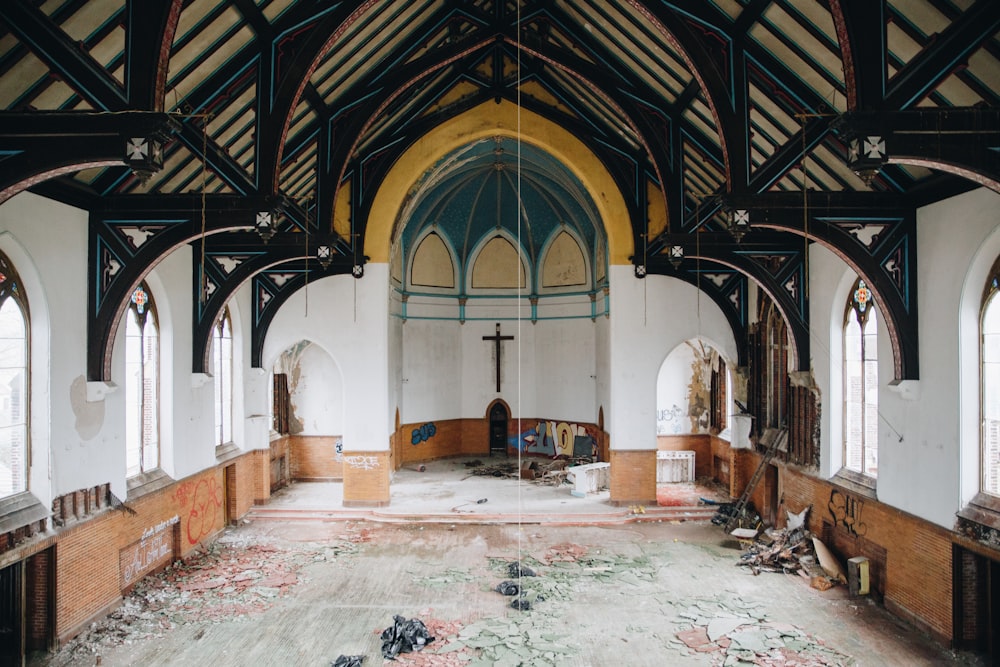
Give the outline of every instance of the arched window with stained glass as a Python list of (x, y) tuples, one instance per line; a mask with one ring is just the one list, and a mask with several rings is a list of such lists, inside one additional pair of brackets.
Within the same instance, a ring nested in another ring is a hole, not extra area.
[(844, 468), (871, 477), (877, 477), (878, 461), (878, 368), (877, 345), (877, 313), (870, 290), (863, 279), (859, 278), (850, 293), (846, 307), (843, 333), (844, 349), (844, 455)]
[(19, 276), (7, 257), (0, 252), (0, 498), (9, 497), (28, 490), (28, 478), (30, 449), (29, 445), (28, 420), (29, 405), (28, 332), (29, 323), (27, 302)]
[(231, 317), (228, 306), (213, 327), (212, 350), (212, 366), (215, 391), (215, 423), (216, 445), (223, 445), (233, 440), (232, 402), (233, 398), (233, 343)]
[(159, 337), (155, 304), (148, 286), (143, 282), (138, 285), (131, 294), (126, 315), (126, 376), (125, 380), (126, 402), (126, 456), (127, 476), (132, 477), (159, 468)]
[(980, 492), (991, 496), (1000, 497), (1000, 257), (993, 266), (984, 293), (980, 324), (981, 336), (981, 355), (980, 374), (981, 396), (981, 427)]

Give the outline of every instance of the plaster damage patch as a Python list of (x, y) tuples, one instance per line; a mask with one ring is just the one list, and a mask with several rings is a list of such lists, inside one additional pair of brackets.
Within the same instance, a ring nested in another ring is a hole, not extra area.
[(76, 418), (74, 426), (79, 436), (84, 440), (90, 440), (97, 436), (103, 425), (105, 413), (105, 405), (104, 401), (87, 402), (87, 384), (85, 376), (81, 375), (72, 380), (70, 391), (70, 397), (71, 407)]

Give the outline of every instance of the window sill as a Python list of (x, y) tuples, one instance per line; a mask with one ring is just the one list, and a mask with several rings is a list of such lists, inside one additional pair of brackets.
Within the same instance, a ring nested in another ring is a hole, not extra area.
[(981, 525), (996, 531), (1000, 531), (1000, 497), (993, 496), (983, 493), (979, 493), (963, 508), (956, 514), (960, 518)]
[(877, 500), (877, 478), (850, 469), (842, 468), (829, 480), (834, 484), (850, 492), (867, 498), (873, 500)]
[(46, 519), (50, 516), (50, 511), (43, 506), (40, 501), (29, 492), (23, 492), (0, 500), (0, 534), (9, 532), (36, 522)]
[(228, 442), (224, 444), (216, 446), (215, 452), (217, 463), (224, 463), (239, 456), (242, 452), (240, 448), (233, 442)]
[(126, 480), (127, 488), (127, 495), (129, 500), (135, 499), (164, 488), (171, 484), (175, 481), (170, 477), (161, 469), (158, 468), (151, 471), (137, 475)]

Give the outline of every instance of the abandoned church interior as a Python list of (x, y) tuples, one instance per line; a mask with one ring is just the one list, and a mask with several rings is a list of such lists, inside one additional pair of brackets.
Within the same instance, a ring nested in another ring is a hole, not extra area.
[[(1000, 648), (1000, 3), (990, 0), (434, 0), (346, 2), (295, 0), (10, 0), (0, 3), (0, 660), (11, 665), (55, 651), (116, 609), (141, 580), (202, 550), (293, 486), (335, 490), (336, 511), (421, 513), (420, 503), (397, 489), (403, 475), (454, 459), (583, 463), (558, 510), (601, 490), (601, 511), (653, 514), (668, 466), (754, 507), (763, 530), (808, 507), (805, 527), (842, 563), (863, 558), (869, 595), (889, 614), (943, 647), (997, 660)], [(507, 518), (540, 512), (522, 503)]]

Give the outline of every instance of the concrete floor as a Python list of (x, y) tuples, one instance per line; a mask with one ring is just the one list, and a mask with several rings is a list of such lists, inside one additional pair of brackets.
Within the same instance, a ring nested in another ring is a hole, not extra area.
[[(256, 509), (241, 525), (226, 530), (200, 560), (153, 577), (123, 604), (121, 612), (50, 656), (35, 657), (32, 666), (121, 665), (331, 665), (339, 655), (363, 655), (365, 667), (383, 664), (379, 632), (392, 625), (394, 614), (423, 621), (437, 638), (423, 652), (400, 654), (397, 665), (551, 665), (648, 667), (670, 665), (978, 665), (970, 656), (953, 654), (896, 620), (866, 598), (850, 599), (843, 585), (821, 593), (798, 575), (767, 573), (756, 576), (738, 564), (740, 552), (709, 520), (649, 507), (643, 514), (609, 505), (606, 496), (572, 497), (568, 487), (545, 487), (508, 479), (466, 477), (459, 461), (429, 463), (424, 473), (403, 469), (393, 479), (391, 506), (374, 511), (345, 510), (338, 505), (339, 484), (297, 484), (276, 494), (269, 506)], [(524, 589), (543, 595), (529, 611), (517, 611), (495, 589), (511, 560), (530, 564), (540, 576), (520, 579)], [(751, 663), (755, 642), (767, 642)]]

